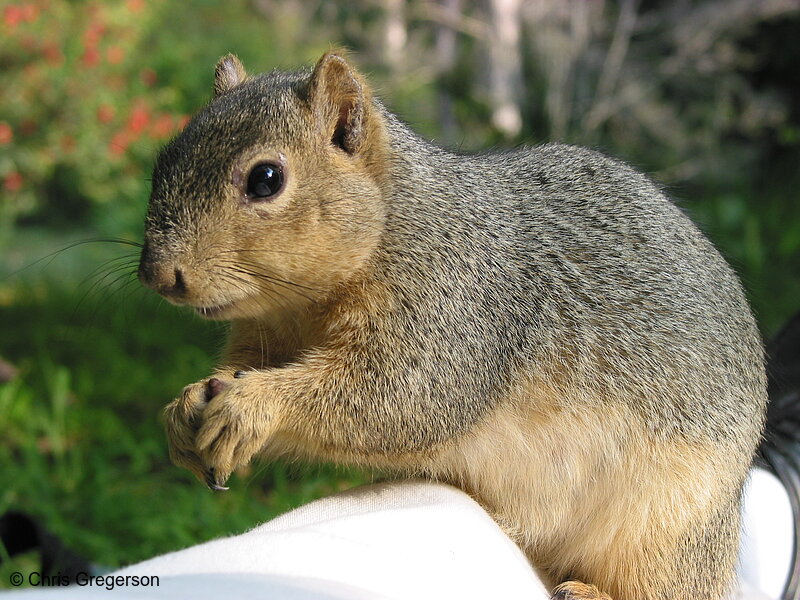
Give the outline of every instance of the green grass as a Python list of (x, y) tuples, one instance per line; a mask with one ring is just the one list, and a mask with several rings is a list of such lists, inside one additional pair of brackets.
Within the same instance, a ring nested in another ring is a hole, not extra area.
[[(0, 514), (10, 509), (24, 510), (40, 518), (46, 526), (92, 562), (117, 567), (216, 537), (243, 531), (293, 507), (366, 480), (363, 474), (330, 467), (308, 467), (283, 463), (256, 464), (249, 473), (234, 474), (229, 493), (212, 493), (186, 472), (170, 464), (160, 416), (161, 408), (187, 384), (209, 374), (226, 330), (223, 325), (206, 322), (161, 301), (132, 282), (128, 287), (109, 286), (110, 276), (93, 288), (93, 279), (68, 287), (63, 283), (45, 283), (36, 275), (31, 282), (0, 285), (0, 355), (20, 368), (19, 378), (0, 386), (0, 472), (5, 480), (0, 492)], [(17, 559), (0, 567), (0, 587), (8, 585), (8, 574), (20, 568)]]

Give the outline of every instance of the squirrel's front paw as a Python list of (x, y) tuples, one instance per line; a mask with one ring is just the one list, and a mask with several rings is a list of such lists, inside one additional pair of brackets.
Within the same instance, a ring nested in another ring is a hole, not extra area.
[(221, 393), (234, 379), (217, 376), (186, 386), (179, 397), (165, 407), (164, 414), (168, 440), (170, 457), (174, 464), (187, 469), (193, 473), (200, 479), (207, 482), (207, 470), (197, 451), (196, 444), (196, 437), (200, 427), (205, 409), (209, 401)]
[(222, 486), (236, 467), (247, 463), (265, 444), (269, 436), (270, 415), (267, 410), (263, 391), (248, 381), (248, 375), (243, 379), (235, 379), (225, 384), (219, 393), (212, 396), (203, 410), (202, 421), (196, 434), (195, 443), (196, 452), (205, 467), (205, 482), (213, 489), (227, 489)]
[(203, 411), (208, 401), (222, 390), (225, 384), (224, 380), (214, 377), (186, 386), (179, 397), (165, 407), (164, 414), (168, 440), (170, 457), (173, 463), (189, 470), (202, 480), (205, 476), (205, 467), (196, 451), (195, 442), (196, 435), (199, 429)]

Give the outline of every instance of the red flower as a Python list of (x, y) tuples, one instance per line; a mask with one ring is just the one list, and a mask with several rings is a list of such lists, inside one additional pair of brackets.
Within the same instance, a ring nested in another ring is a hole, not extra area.
[(119, 64), (123, 60), (125, 55), (123, 49), (119, 46), (115, 45), (108, 48), (106, 54), (106, 58), (110, 64)]
[(61, 138), (60, 144), (62, 149), (66, 152), (70, 152), (76, 147), (76, 141), (74, 137), (66, 135)]
[(21, 16), (21, 19), (27, 22), (35, 22), (39, 15), (39, 9), (36, 5), (25, 3), (27, 4), (20, 5), (19, 8)]
[(100, 59), (100, 55), (99, 51), (95, 48), (87, 48), (83, 54), (81, 60), (85, 67), (94, 67), (99, 63)]
[(115, 111), (112, 105), (107, 104), (103, 104), (98, 107), (97, 113), (97, 118), (101, 123), (106, 124), (112, 121), (115, 115)]
[(97, 20), (93, 20), (83, 34), (83, 44), (85, 49), (93, 49), (97, 47), (105, 31), (105, 25), (101, 22)]
[(128, 131), (133, 134), (141, 134), (150, 122), (150, 115), (145, 106), (140, 105), (135, 107), (131, 113), (127, 126)]
[(3, 12), (3, 18), (4, 22), (10, 29), (14, 29), (17, 25), (23, 21), (24, 17), (24, 13), (20, 6), (14, 5), (6, 6)]
[(126, 6), (130, 12), (135, 13), (141, 12), (145, 6), (145, 0), (127, 0)]
[(8, 123), (4, 121), (0, 121), (0, 146), (9, 144), (13, 139), (13, 131), (11, 127)]
[(11, 171), (5, 176), (4, 181), (4, 186), (5, 190), (11, 192), (15, 192), (19, 190), (22, 186), (24, 181), (22, 176), (19, 172), (15, 171)]
[(122, 156), (126, 152), (131, 141), (130, 134), (126, 131), (120, 131), (114, 135), (109, 143), (109, 152), (114, 156)]
[(156, 138), (164, 138), (170, 136), (173, 132), (175, 128), (174, 118), (168, 114), (161, 114), (154, 122), (150, 131), (151, 137)]

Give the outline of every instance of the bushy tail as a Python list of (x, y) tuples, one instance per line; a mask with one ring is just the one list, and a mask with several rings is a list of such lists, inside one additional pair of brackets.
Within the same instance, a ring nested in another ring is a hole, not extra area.
[(788, 492), (794, 516), (794, 559), (782, 597), (785, 600), (800, 600), (800, 549), (798, 544), (800, 533), (800, 313), (797, 313), (767, 346), (767, 362), (769, 399), (765, 435), (758, 451), (758, 462), (770, 469), (779, 477)]

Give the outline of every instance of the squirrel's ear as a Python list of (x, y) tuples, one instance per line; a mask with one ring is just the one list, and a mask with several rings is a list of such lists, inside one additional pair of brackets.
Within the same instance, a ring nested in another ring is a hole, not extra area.
[(307, 98), (315, 114), (329, 135), (331, 142), (351, 155), (360, 150), (365, 140), (367, 132), (367, 119), (369, 108), (369, 90), (361, 75), (341, 55), (329, 51), (318, 61), (308, 83)]
[(218, 96), (228, 91), (245, 80), (247, 76), (244, 68), (242, 64), (236, 56), (232, 54), (227, 54), (220, 59), (217, 63), (215, 69), (214, 96)]

